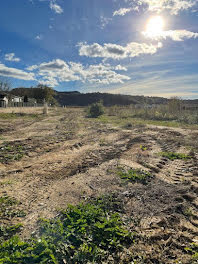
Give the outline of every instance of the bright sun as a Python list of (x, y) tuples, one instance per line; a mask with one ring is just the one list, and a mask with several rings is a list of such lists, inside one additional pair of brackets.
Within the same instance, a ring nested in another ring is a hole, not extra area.
[(163, 32), (164, 26), (164, 21), (162, 17), (160, 16), (155, 16), (151, 18), (150, 18), (146, 26), (146, 34), (152, 37), (154, 37), (158, 35)]

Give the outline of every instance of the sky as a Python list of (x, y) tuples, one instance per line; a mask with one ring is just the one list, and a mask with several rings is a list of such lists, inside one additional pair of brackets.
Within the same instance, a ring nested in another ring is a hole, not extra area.
[(197, 99), (198, 95), (198, 0), (0, 0), (0, 78), (8, 78), (14, 87), (30, 87), (39, 84), (45, 84), (59, 91), (101, 92), (135, 95), (172, 97), (177, 96), (182, 98)]

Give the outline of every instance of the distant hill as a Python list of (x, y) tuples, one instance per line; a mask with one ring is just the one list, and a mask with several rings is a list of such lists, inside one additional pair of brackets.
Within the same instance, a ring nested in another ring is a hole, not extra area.
[[(148, 105), (155, 104), (155, 105), (162, 104), (167, 104), (168, 100), (167, 98), (159, 97), (154, 97), (136, 96), (117, 94), (101, 93), (97, 92), (93, 93), (81, 93), (77, 91), (67, 92), (63, 92), (55, 91), (55, 98), (61, 106), (87, 106), (95, 102), (102, 100), (104, 105), (107, 106), (120, 105), (141, 104), (139, 105), (146, 104), (150, 104)], [(40, 89), (38, 88), (16, 88), (12, 90), (11, 89), (11, 93), (18, 96), (27, 96), (30, 98), (36, 98), (36, 99), (40, 98)], [(198, 104), (198, 99), (194, 100), (184, 100), (185, 105), (186, 104)]]
[[(95, 93), (81, 93), (77, 91), (67, 92), (61, 92), (55, 91), (55, 98), (61, 106), (65, 105), (72, 106), (87, 106), (95, 102), (102, 100), (104, 105), (106, 106), (119, 105), (142, 104), (164, 104), (168, 103), (166, 98), (156, 97), (154, 97), (134, 96), (118, 94), (100, 93), (99, 92)], [(40, 98), (40, 89), (38, 88), (15, 88), (10, 92), (14, 95), (21, 96), (25, 96), (25, 95), (31, 98), (36, 98), (36, 99)]]
[(79, 106), (86, 106), (98, 101), (102, 100), (104, 105), (106, 106), (119, 105), (142, 104), (163, 104), (167, 103), (167, 99), (158, 97), (154, 97), (134, 96), (118, 94), (100, 93), (85, 93), (85, 94), (78, 92), (56, 92), (56, 96), (55, 97), (57, 101), (58, 101), (60, 105)]

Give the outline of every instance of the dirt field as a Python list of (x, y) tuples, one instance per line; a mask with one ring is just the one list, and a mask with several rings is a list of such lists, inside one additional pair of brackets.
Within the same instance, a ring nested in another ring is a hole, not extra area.
[[(198, 263), (185, 248), (193, 243), (198, 244), (198, 152), (197, 146), (198, 130), (134, 125), (124, 128), (102, 123), (94, 119), (86, 118), (84, 110), (76, 108), (50, 109), (48, 116), (42, 116), (42, 109), (29, 109), (27, 115), (19, 111), (9, 115), (9, 110), (3, 117), (0, 109), (0, 195), (12, 197), (20, 201), (16, 209), (25, 213), (23, 217), (0, 217), (1, 223), (10, 224), (23, 223), (24, 226), (20, 234), (23, 239), (37, 231), (37, 222), (39, 218), (51, 218), (56, 216), (59, 209), (66, 208), (68, 204), (76, 204), (89, 197), (96, 196), (106, 193), (113, 193), (124, 203), (123, 219), (129, 219), (128, 228), (138, 234), (136, 242), (131, 248), (135, 255), (140, 256), (145, 260), (136, 263)], [(152, 176), (148, 184), (136, 183), (123, 183), (116, 171), (119, 166), (125, 169), (139, 168), (150, 172)], [(182, 153), (190, 156), (190, 159), (179, 159), (171, 160), (158, 154), (162, 152), (169, 152)]]

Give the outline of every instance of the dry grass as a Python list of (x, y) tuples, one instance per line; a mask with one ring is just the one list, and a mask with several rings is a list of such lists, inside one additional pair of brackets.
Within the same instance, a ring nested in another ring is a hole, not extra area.
[[(21, 114), (19, 113), (26, 114), (42, 114), (43, 112), (43, 107), (11, 107), (7, 108), (0, 108), (0, 113), (12, 113), (16, 114), (14, 113)], [(49, 108), (50, 111), (53, 111), (54, 108)]]

